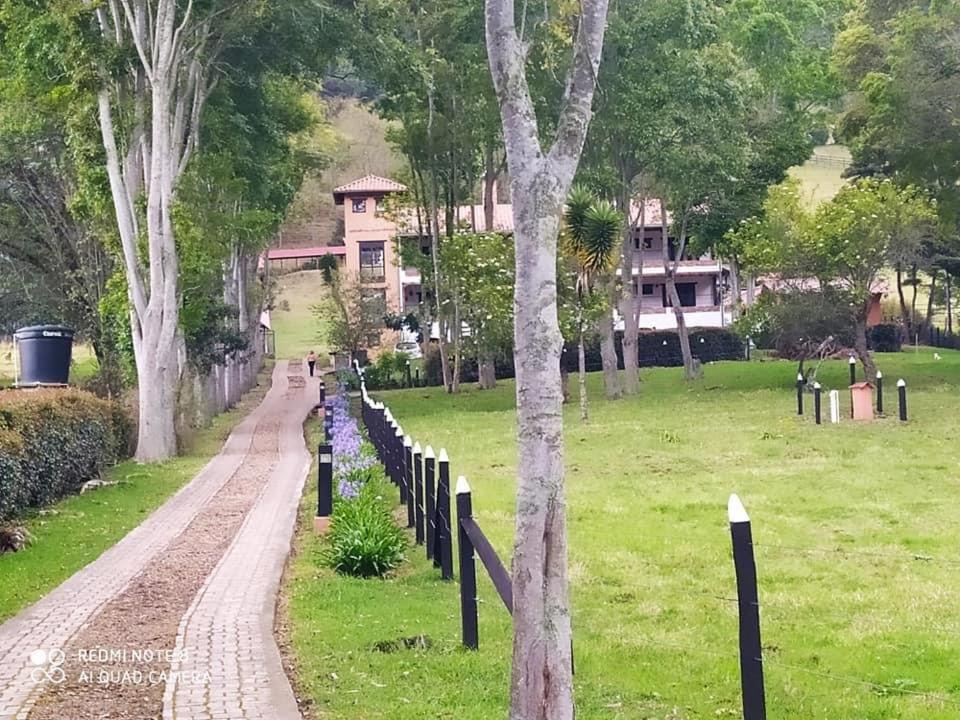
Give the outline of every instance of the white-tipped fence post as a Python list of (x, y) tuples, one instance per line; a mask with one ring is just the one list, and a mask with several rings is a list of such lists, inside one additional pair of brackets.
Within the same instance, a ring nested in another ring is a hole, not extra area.
[(403, 463), (403, 476), (407, 489), (407, 493), (408, 527), (415, 527), (414, 504), (414, 484), (413, 455), (412, 451), (413, 447), (412, 439), (408, 436), (404, 436), (402, 449)]
[(442, 448), (439, 455), (437, 507), (437, 531), (438, 537), (437, 548), (439, 552), (435, 560), (439, 559), (442, 580), (450, 580), (454, 578), (452, 551), (453, 553), (452, 531), (450, 473), (449, 460), (446, 450)]
[(804, 411), (803, 406), (803, 395), (805, 383), (804, 375), (798, 372), (796, 384), (797, 396), (797, 414), (802, 416)]
[(436, 493), (436, 461), (434, 451), (429, 445), (424, 452), (424, 513), (426, 556), (428, 560), (434, 560), (434, 566), (438, 565), (438, 557), (435, 557), (436, 541), (438, 535), (437, 530), (436, 505), (435, 501)]
[(821, 423), (821, 404), (822, 406), (821, 395), (822, 391), (820, 382), (814, 382), (814, 403), (815, 423), (819, 426)]
[(476, 568), (474, 547), (461, 521), (467, 518), (472, 518), (472, 501), (470, 488), (465, 477), (460, 476), (457, 481), (456, 490), (460, 575), (460, 591), (463, 643), (464, 647), (474, 650), (478, 649), (478, 614)]
[(425, 541), (424, 493), (424, 484), (422, 454), (422, 449), (419, 442), (415, 442), (412, 451), (415, 512), (415, 534), (416, 544), (423, 545)]
[(738, 598), (740, 662), (743, 711), (743, 720), (765, 720), (766, 716), (757, 576), (750, 520), (745, 508), (737, 495), (732, 494), (728, 503), (728, 515), (731, 532)]
[(878, 415), (883, 415), (883, 377), (882, 372), (878, 370), (876, 374), (876, 410)]
[(899, 410), (899, 418), (902, 422), (906, 422), (908, 418), (907, 413), (907, 405), (906, 382), (902, 378), (898, 380), (897, 386), (898, 388)]
[(848, 362), (849, 368), (849, 384), (852, 385), (856, 383), (856, 364), (857, 362), (855, 356), (851, 355)]
[(400, 503), (406, 503), (407, 491), (403, 467), (403, 430), (395, 420), (391, 420), (393, 431), (392, 445), (391, 449), (392, 463), (392, 469), (394, 481), (400, 488)]

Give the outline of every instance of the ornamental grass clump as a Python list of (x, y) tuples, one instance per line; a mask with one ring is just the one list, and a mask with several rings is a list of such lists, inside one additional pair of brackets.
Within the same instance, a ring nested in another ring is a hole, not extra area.
[(384, 472), (377, 460), (373, 447), (363, 439), (357, 421), (350, 415), (348, 401), (342, 389), (331, 401), (333, 412), (332, 438), (334, 481), (337, 492), (329, 535), (330, 545), (327, 555), (328, 563), (339, 572), (360, 577), (381, 577), (402, 563), (407, 539), (394, 521), (386, 500)]

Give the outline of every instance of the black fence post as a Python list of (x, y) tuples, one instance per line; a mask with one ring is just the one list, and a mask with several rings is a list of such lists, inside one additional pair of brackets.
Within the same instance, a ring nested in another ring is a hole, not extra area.
[(882, 372), (878, 370), (876, 374), (876, 410), (878, 415), (883, 415), (883, 377)]
[(423, 545), (425, 541), (424, 493), (423, 463), (422, 460), (422, 449), (418, 441), (412, 448), (414, 492), (415, 512), (415, 520), (416, 524), (415, 531), (416, 544)]
[(403, 457), (404, 465), (403, 477), (406, 488), (406, 492), (408, 528), (415, 528), (415, 498), (414, 475), (412, 445), (412, 439), (408, 436), (404, 436), (403, 441)]
[(849, 384), (852, 385), (856, 383), (856, 358), (851, 355), (848, 362), (849, 368), (849, 378), (850, 376)]
[(738, 496), (734, 494), (729, 498), (728, 515), (731, 532), (738, 595), (740, 660), (743, 714), (744, 720), (766, 720), (765, 700), (757, 576), (750, 520)]
[(907, 415), (907, 403), (906, 384), (905, 380), (901, 379), (897, 382), (899, 401), (899, 417), (901, 421), (906, 422), (908, 418)]
[(405, 368), (406, 386), (408, 389), (413, 387), (411, 367), (411, 363), (407, 359)]
[(418, 388), (419, 387), (421, 386), (420, 375), (420, 370), (418, 367), (415, 372), (415, 384)]
[(325, 434), (325, 438), (328, 442), (332, 440), (333, 416), (333, 408), (328, 404), (325, 408), (324, 426)]
[(436, 461), (434, 451), (429, 445), (424, 452), (424, 481), (426, 554), (428, 560), (433, 559), (436, 567), (435, 551), (437, 533), (436, 522), (435, 500), (436, 480)]
[(797, 396), (797, 414), (802, 417), (803, 414), (803, 397), (805, 381), (802, 373), (798, 372), (796, 384)]
[(331, 444), (320, 444), (318, 451), (318, 495), (317, 518), (328, 518), (332, 515), (333, 505), (333, 449)]
[(819, 382), (814, 382), (814, 400), (815, 422), (817, 425), (821, 425), (821, 386)]
[(393, 450), (394, 466), (396, 476), (396, 481), (400, 490), (401, 503), (405, 503), (408, 492), (405, 475), (404, 459), (403, 430), (397, 423), (394, 434)]
[(460, 592), (463, 644), (468, 649), (478, 650), (478, 615), (476, 569), (474, 549), (468, 535), (460, 521), (466, 518), (472, 518), (472, 501), (470, 489), (465, 477), (460, 476), (457, 481), (456, 491), (457, 501), (460, 578)]
[(453, 554), (450, 480), (449, 461), (446, 450), (442, 448), (439, 455), (437, 503), (437, 528), (438, 538), (437, 547), (439, 551), (435, 557), (435, 562), (439, 560), (442, 580), (450, 580), (454, 578), (452, 552)]

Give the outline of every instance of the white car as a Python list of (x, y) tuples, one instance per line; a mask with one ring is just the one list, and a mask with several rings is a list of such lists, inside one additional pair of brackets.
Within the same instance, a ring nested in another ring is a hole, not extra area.
[(416, 342), (408, 341), (397, 343), (396, 352), (401, 352), (408, 356), (411, 359), (418, 359), (422, 358), (422, 351), (420, 346)]

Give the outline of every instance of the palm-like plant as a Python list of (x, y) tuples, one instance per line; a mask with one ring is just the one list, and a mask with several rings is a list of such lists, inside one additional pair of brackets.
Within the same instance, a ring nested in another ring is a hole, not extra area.
[(562, 237), (562, 241), (567, 254), (575, 260), (577, 272), (576, 287), (578, 302), (578, 347), (581, 420), (585, 421), (588, 417), (585, 368), (584, 325), (584, 308), (586, 299), (591, 293), (594, 279), (613, 269), (618, 260), (618, 251), (621, 234), (621, 215), (611, 202), (604, 200), (599, 200), (587, 189), (582, 186), (574, 186), (569, 194), (564, 217), (565, 222)]

